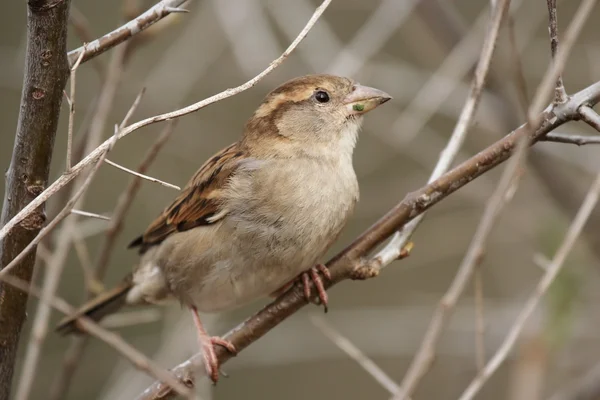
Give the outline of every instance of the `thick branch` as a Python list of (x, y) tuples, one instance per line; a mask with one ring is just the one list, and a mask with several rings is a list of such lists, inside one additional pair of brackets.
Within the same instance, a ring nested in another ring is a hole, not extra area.
[[(511, 156), (520, 138), (529, 133), (530, 129), (527, 125), (523, 125), (505, 137), (422, 188), (408, 195), (397, 205), (327, 264), (332, 274), (332, 280), (326, 283), (327, 288), (346, 279), (371, 277), (363, 267), (359, 269), (365, 273), (358, 277), (353, 274), (362, 264), (362, 259), (371, 251), (404, 225), (441, 200), (476, 178), (500, 164)], [(307, 304), (302, 290), (298, 287), (287, 292), (226, 334), (224, 338), (232, 342), (239, 351), (244, 349)], [(567, 102), (557, 106), (553, 109), (549, 108), (535, 119), (542, 121), (538, 129), (530, 135), (531, 143), (536, 143), (549, 132), (568, 121), (579, 118), (578, 109), (583, 103), (592, 105), (600, 101), (600, 81), (571, 97)], [(176, 375), (187, 382), (192, 382), (194, 365), (201, 362), (197, 355), (172, 369)], [(139, 396), (139, 400), (159, 399), (168, 398), (172, 392), (157, 381)], [(226, 362), (232, 355), (217, 347), (217, 353), (220, 363)]]
[[(8, 221), (37, 196), (46, 187), (63, 92), (69, 71), (66, 55), (67, 21), (70, 1), (28, 0), (27, 49), (20, 111), (11, 162), (6, 178), (5, 194), (0, 226)], [(0, 330), (0, 400), (9, 398), (16, 354), (21, 328), (25, 318), (27, 294), (0, 281), (0, 319), (2, 326)], [(0, 249), (1, 267), (5, 266), (28, 245), (44, 224), (45, 218), (43, 204), (25, 219), (1, 242)], [(25, 258), (14, 271), (15, 276), (30, 282), (36, 256), (32, 253)]]

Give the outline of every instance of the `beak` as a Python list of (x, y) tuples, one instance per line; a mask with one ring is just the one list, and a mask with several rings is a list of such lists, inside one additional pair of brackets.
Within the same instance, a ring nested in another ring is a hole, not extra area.
[(356, 84), (353, 91), (347, 95), (343, 102), (345, 105), (350, 115), (363, 114), (392, 99), (390, 95), (380, 90), (370, 87)]

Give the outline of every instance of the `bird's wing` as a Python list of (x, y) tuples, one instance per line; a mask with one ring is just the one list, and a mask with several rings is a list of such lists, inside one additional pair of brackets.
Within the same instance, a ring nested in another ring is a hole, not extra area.
[(224, 189), (230, 179), (246, 158), (245, 152), (241, 150), (239, 143), (235, 143), (219, 152), (205, 163), (195, 174), (169, 207), (164, 210), (149, 226), (143, 234), (132, 242), (129, 247), (140, 247), (140, 253), (145, 252), (149, 246), (158, 244), (174, 233), (188, 230), (200, 226), (213, 224), (227, 215), (227, 211), (222, 209), (223, 204), (222, 200)]

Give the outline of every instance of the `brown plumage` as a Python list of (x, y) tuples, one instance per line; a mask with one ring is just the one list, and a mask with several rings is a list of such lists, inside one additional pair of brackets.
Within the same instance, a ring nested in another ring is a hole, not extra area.
[(204, 164), (175, 199), (129, 247), (139, 247), (141, 258), (132, 275), (116, 288), (91, 301), (58, 327), (63, 332), (77, 331), (76, 318), (83, 315), (98, 320), (123, 305), (157, 303), (173, 298), (192, 310), (209, 377), (216, 382), (219, 368), (212, 345), (219, 344), (235, 352), (233, 345), (218, 338), (208, 338), (198, 316), (198, 311), (215, 312), (234, 308), (253, 300), (285, 289), (298, 275), (307, 289), (309, 277), (315, 282), (321, 302), (326, 306), (327, 300), (319, 272), (328, 277), (328, 271), (323, 267), (313, 268), (340, 233), (358, 198), (358, 186), (352, 163), (352, 154), (363, 115), (391, 98), (386, 93), (360, 85), (349, 79), (328, 75), (310, 75), (291, 80), (269, 93), (246, 125), (241, 139), (215, 155)]

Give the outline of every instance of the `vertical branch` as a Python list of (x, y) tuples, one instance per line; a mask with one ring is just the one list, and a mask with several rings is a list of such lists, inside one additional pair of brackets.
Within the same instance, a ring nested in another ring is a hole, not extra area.
[[(47, 183), (63, 93), (69, 70), (66, 54), (67, 23), (70, 0), (51, 1), (47, 0), (28, 0), (27, 47), (20, 111), (11, 162), (6, 178), (5, 194), (0, 225), (4, 225), (45, 189)], [(27, 294), (0, 281), (0, 319), (2, 326), (0, 333), (0, 400), (9, 398), (16, 354), (22, 325), (25, 319)], [(19, 254), (38, 233), (45, 221), (44, 204), (20, 223), (12, 233), (3, 239), (0, 245), (0, 261), (2, 268)], [(31, 280), (36, 254), (30, 253), (13, 272), (16, 276), (26, 281)]]
[[(557, 11), (556, 0), (547, 0), (547, 3), (549, 15), (549, 28), (551, 51), (552, 56), (553, 60), (554, 60), (558, 51), (558, 45), (559, 41), (558, 38), (557, 15)], [(562, 79), (562, 75), (559, 75), (556, 81), (554, 101), (554, 104), (562, 103), (566, 100), (567, 96), (565, 88)]]

